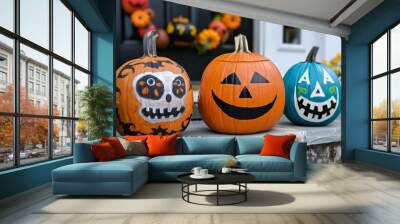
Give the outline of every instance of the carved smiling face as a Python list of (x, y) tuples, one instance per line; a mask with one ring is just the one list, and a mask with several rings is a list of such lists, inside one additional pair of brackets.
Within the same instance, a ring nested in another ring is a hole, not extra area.
[(260, 55), (249, 52), (236, 52), (222, 55), (213, 60), (207, 67), (203, 74), (200, 85), (199, 98), (199, 108), (203, 119), (209, 127), (215, 131), (223, 133), (238, 134), (254, 133), (267, 130), (273, 127), (282, 115), (285, 101), (284, 85), (280, 73), (274, 64), (268, 59)]
[(286, 89), (287, 99), (285, 111), (285, 115), (295, 124), (311, 126), (320, 126), (325, 125), (333, 121), (340, 114), (340, 96), (341, 88), (340, 83), (335, 73), (326, 66), (315, 62), (312, 63), (306, 62), (295, 65), (291, 68), (284, 77)]

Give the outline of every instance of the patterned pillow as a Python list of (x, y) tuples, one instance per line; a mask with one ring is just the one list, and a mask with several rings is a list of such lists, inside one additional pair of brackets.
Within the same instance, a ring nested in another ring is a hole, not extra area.
[(119, 139), (122, 145), (125, 150), (127, 155), (131, 155), (146, 156), (147, 154), (147, 149), (144, 141), (142, 140), (135, 140), (129, 141), (131, 140), (126, 140), (125, 138), (119, 137)]

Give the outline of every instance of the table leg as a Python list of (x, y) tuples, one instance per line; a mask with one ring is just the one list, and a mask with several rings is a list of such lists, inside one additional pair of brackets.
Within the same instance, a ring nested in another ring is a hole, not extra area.
[(198, 191), (197, 184), (195, 184), (195, 192), (197, 192)]
[(247, 183), (245, 183), (245, 201), (247, 201), (247, 194), (248, 190), (247, 187)]
[(219, 206), (219, 184), (217, 184), (217, 206)]

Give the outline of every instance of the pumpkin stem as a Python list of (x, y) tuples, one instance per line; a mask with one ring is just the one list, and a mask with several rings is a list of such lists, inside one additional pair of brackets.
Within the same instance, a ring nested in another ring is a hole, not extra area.
[(155, 32), (157, 31), (150, 31), (146, 33), (143, 39), (143, 50), (144, 54), (143, 57), (157, 57), (156, 40), (158, 36), (159, 35)]
[(246, 36), (242, 34), (240, 34), (235, 37), (235, 51), (236, 53), (241, 52), (250, 53), (250, 52), (248, 48), (248, 44)]
[(157, 32), (153, 31), (154, 33), (151, 38), (150, 47), (152, 57), (157, 57), (157, 50), (156, 41), (158, 37), (159, 36)]
[(308, 54), (306, 60), (306, 62), (315, 62), (316, 60), (316, 58), (319, 48), (320, 47), (314, 46), (313, 47)]

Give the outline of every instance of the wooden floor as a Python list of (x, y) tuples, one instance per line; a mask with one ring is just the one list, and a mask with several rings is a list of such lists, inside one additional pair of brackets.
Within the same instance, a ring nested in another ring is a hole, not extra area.
[[(361, 201), (368, 205), (363, 208), (361, 213), (353, 214), (150, 214), (37, 214), (33, 212), (38, 208), (53, 200), (49, 186), (45, 186), (7, 200), (0, 202), (0, 223), (5, 223), (9, 224), (14, 223), (42, 224), (59, 223), (88, 223), (123, 224), (135, 223), (140, 224), (198, 224), (218, 224), (223, 223), (234, 224), (243, 223), (247, 224), (260, 223), (266, 223), (270, 224), (279, 223), (302, 223), (306, 224), (321, 223), (359, 223), (400, 224), (400, 175), (382, 170), (355, 163), (348, 163), (344, 164), (337, 164), (325, 165), (319, 164), (310, 166), (308, 182), (316, 183), (325, 187), (347, 201)], [(315, 203), (321, 203), (316, 200)]]

